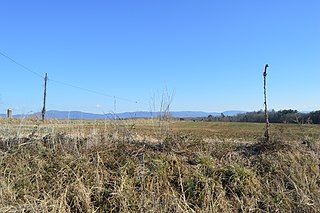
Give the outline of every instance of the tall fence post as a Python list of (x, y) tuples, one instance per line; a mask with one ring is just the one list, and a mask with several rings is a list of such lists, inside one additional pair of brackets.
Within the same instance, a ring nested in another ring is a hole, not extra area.
[(264, 74), (263, 72), (264, 80), (264, 98), (265, 114), (265, 132), (264, 134), (266, 143), (267, 142), (269, 142), (269, 127), (270, 125), (268, 116), (267, 101), (267, 96), (266, 85), (267, 69), (269, 66), (267, 63), (265, 66)]
[(42, 120), (44, 123), (46, 111), (46, 99), (47, 81), (48, 80), (47, 73), (45, 75), (44, 82), (45, 80), (44, 89), (44, 94), (43, 103), (42, 116)]

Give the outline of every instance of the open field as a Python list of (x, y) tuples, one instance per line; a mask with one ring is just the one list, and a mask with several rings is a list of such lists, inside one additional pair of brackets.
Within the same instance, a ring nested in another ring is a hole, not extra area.
[[(10, 134), (16, 134), (29, 135), (36, 127), (38, 133), (45, 134), (51, 132), (61, 131), (72, 134), (89, 134), (93, 132), (107, 132), (112, 133), (121, 131), (133, 135), (138, 135), (141, 137), (148, 137), (153, 138), (159, 133), (163, 134), (169, 127), (171, 133), (186, 135), (210, 139), (218, 139), (222, 140), (227, 139), (232, 139), (238, 141), (255, 142), (263, 136), (265, 124), (261, 123), (220, 122), (203, 122), (181, 121), (160, 122), (157, 120), (148, 119), (130, 120), (122, 120), (112, 121), (108, 120), (104, 121), (90, 121), (68, 120), (50, 120), (43, 124), (39, 121), (31, 120), (20, 120), (16, 119), (10, 120), (4, 119), (0, 119), (0, 123), (2, 126), (2, 134), (9, 130)], [(270, 130), (273, 137), (280, 137), (283, 139), (302, 141), (306, 138), (320, 139), (320, 130), (319, 125), (315, 125), (307, 124), (303, 125), (289, 124), (271, 124)]]
[(216, 123), (200, 122), (144, 120), (104, 121), (48, 121), (44, 124), (35, 120), (13, 120), (1, 119), (0, 127), (0, 212), (317, 212), (320, 207), (320, 164), (319, 153), (320, 125), (295, 125), (279, 124), (271, 126), (271, 142), (266, 144), (261, 141), (265, 125), (250, 123)]

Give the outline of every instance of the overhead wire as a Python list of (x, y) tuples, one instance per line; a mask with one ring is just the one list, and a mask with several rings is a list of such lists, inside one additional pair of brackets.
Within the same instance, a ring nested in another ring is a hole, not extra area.
[[(115, 98), (119, 100), (135, 103), (136, 103), (137, 105), (138, 101), (113, 95), (108, 94), (90, 89), (78, 86), (76, 86), (72, 84), (64, 82), (59, 80), (53, 79), (49, 77), (48, 80), (49, 81), (66, 86), (81, 90), (91, 93), (107, 97), (111, 98)], [(40, 74), (39, 73), (34, 71), (21, 63), (18, 62), (12, 58), (0, 51), (0, 55), (1, 55), (12, 62), (21, 67), (25, 70), (42, 79), (44, 79), (44, 77)]]
[(22, 64), (13, 59), (0, 51), (0, 55), (1, 55), (11, 61), (17, 65), (21, 67), (27, 71), (33, 74), (38, 77), (43, 79), (44, 77), (40, 74), (34, 71)]
[(97, 91), (74, 85), (68, 83), (53, 79), (49, 77), (48, 80), (55, 83), (70, 87), (81, 90), (92, 93), (103, 96), (111, 98), (116, 98), (116, 99), (125, 101), (134, 103), (138, 103), (138, 101), (133, 100), (125, 98), (112, 95)]

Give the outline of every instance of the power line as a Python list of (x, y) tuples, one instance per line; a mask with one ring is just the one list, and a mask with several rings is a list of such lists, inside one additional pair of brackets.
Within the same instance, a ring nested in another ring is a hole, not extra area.
[(11, 61), (17, 65), (21, 67), (25, 70), (29, 72), (42, 79), (43, 79), (43, 76), (40, 74), (34, 71), (22, 64), (13, 59), (0, 51), (0, 55), (1, 55)]
[[(112, 95), (97, 91), (82, 87), (73, 85), (72, 84), (57, 80), (49, 78), (48, 79), (49, 81), (66, 86), (74, 88), (88, 92), (111, 98), (116, 98), (116, 99), (134, 103), (138, 104), (138, 101), (133, 100), (125, 98)], [(42, 79), (44, 79), (42, 75), (34, 71), (22, 64), (13, 59), (0, 51), (0, 55), (1, 55), (11, 61), (17, 65), (21, 67), (25, 70), (33, 74)]]
[(48, 80), (52, 82), (60, 84), (66, 86), (81, 90), (92, 93), (103, 96), (111, 98), (116, 98), (116, 99), (125, 101), (134, 103), (138, 103), (138, 101), (133, 100), (125, 98), (112, 95), (97, 91), (89, 89), (82, 87), (76, 86), (68, 83), (53, 79), (49, 78)]

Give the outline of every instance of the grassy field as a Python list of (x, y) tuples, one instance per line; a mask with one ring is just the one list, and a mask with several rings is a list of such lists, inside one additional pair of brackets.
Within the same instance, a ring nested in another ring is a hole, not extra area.
[(261, 139), (264, 129), (264, 124), (244, 123), (219, 123), (176, 121), (140, 120), (110, 121), (48, 121), (44, 124), (36, 120), (13, 120), (1, 119), (0, 127), (0, 212), (317, 212), (320, 207), (320, 169), (319, 150), (320, 128), (316, 125), (303, 125), (271, 124), (271, 142), (265, 144)]
[[(148, 119), (108, 121), (90, 121), (68, 120), (50, 120), (43, 124), (39, 121), (33, 120), (12, 120), (0, 119), (0, 123), (2, 126), (2, 134), (6, 128), (11, 134), (30, 134), (37, 127), (37, 133), (45, 133), (58, 131), (69, 132), (72, 134), (89, 134), (93, 131), (106, 132), (112, 133), (121, 131), (124, 132), (128, 132), (133, 135), (138, 135), (142, 137), (154, 137), (158, 134), (164, 134), (167, 130), (165, 129), (170, 129), (170, 133), (185, 135), (185, 134), (192, 135), (196, 137), (207, 138), (213, 138), (222, 140), (227, 139), (233, 139), (239, 141), (256, 142), (264, 133), (265, 124), (261, 123), (214, 122), (204, 122), (178, 121), (174, 120), (169, 122)], [(316, 139), (320, 138), (320, 129), (318, 125), (272, 124), (270, 130), (273, 137), (280, 137), (283, 139), (302, 141), (306, 138), (312, 138)]]

